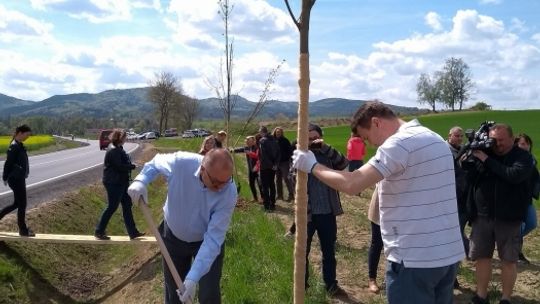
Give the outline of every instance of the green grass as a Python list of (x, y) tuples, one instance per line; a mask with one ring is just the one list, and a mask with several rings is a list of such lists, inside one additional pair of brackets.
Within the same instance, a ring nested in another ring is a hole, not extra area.
[[(425, 126), (436, 132), (444, 138), (448, 138), (448, 130), (454, 126), (460, 126), (465, 130), (471, 128), (477, 130), (481, 123), (487, 120), (509, 124), (512, 128), (515, 135), (522, 133), (528, 134), (536, 145), (533, 145), (533, 153), (537, 159), (540, 159), (540, 148), (534, 148), (540, 146), (540, 130), (537, 119), (540, 117), (540, 110), (525, 110), (521, 111), (492, 111), (470, 112), (461, 112), (445, 113), (422, 116), (417, 119)], [(345, 154), (347, 141), (350, 135), (350, 126), (333, 127), (323, 128), (324, 138), (325, 141)], [(296, 138), (296, 130), (288, 130), (284, 133), (291, 141)], [(366, 160), (373, 155), (376, 149), (368, 145), (368, 148)], [(405, 117), (404, 120), (409, 120), (414, 117)]]

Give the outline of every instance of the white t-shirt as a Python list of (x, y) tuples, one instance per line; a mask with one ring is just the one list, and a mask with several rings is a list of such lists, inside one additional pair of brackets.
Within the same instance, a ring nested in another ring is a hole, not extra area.
[(420, 125), (416, 119), (402, 125), (396, 133), (390, 137), (379, 147), (375, 156), (370, 159), (368, 163), (377, 169), (385, 177), (378, 185), (381, 232), (386, 256), (388, 260), (399, 263), (403, 261), (404, 265), (411, 268), (434, 268), (453, 264), (465, 258), (459, 225), (456, 196), (453, 157), (444, 140), (436, 133)]

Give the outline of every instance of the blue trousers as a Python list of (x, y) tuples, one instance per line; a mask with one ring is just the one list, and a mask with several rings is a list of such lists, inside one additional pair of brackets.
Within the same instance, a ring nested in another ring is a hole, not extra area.
[(439, 304), (453, 304), (453, 286), (456, 276), (458, 263), (447, 266), (432, 268), (406, 268), (403, 263), (398, 263), (387, 261), (386, 279), (387, 287), (387, 295), (388, 303), (393, 304), (416, 304), (420, 303)]
[(118, 207), (121, 202), (122, 205), (122, 210), (125, 226), (129, 236), (132, 237), (138, 233), (133, 217), (132, 210), (132, 201), (130, 197), (127, 193), (128, 184), (115, 184), (103, 183), (107, 192), (108, 204), (101, 217), (96, 227), (96, 233), (101, 234), (105, 234), (106, 228), (110, 219)]
[(531, 203), (528, 208), (526, 217), (525, 222), (523, 222), (521, 229), (521, 234), (523, 238), (525, 236), (537, 227), (537, 217), (535, 208), (533, 204)]

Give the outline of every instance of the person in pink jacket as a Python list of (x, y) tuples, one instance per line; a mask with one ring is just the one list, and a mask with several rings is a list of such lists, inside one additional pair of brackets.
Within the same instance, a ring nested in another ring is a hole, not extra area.
[(351, 136), (347, 144), (347, 158), (349, 161), (349, 165), (348, 167), (350, 172), (354, 171), (359, 168), (363, 165), (363, 159), (366, 153), (366, 147), (364, 141), (359, 137), (354, 136), (351, 132)]

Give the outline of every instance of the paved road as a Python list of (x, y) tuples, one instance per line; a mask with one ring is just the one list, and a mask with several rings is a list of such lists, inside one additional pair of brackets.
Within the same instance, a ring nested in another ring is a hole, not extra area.
[[(78, 179), (78, 175), (90, 171), (96, 171), (102, 166), (105, 152), (99, 150), (99, 145), (97, 140), (84, 140), (80, 140), (89, 143), (89, 145), (73, 149), (64, 150), (46, 154), (31, 156), (29, 160), (30, 166), (30, 174), (26, 182), (29, 196), (38, 189), (42, 192), (49, 187), (58, 187), (58, 184), (74, 179)], [(0, 207), (5, 200), (12, 201), (12, 191), (2, 183), (0, 183)], [(131, 143), (127, 143), (123, 146), (128, 153), (134, 152), (137, 148), (139, 144)], [(0, 172), (4, 171), (3, 170), (4, 161), (0, 161)]]

